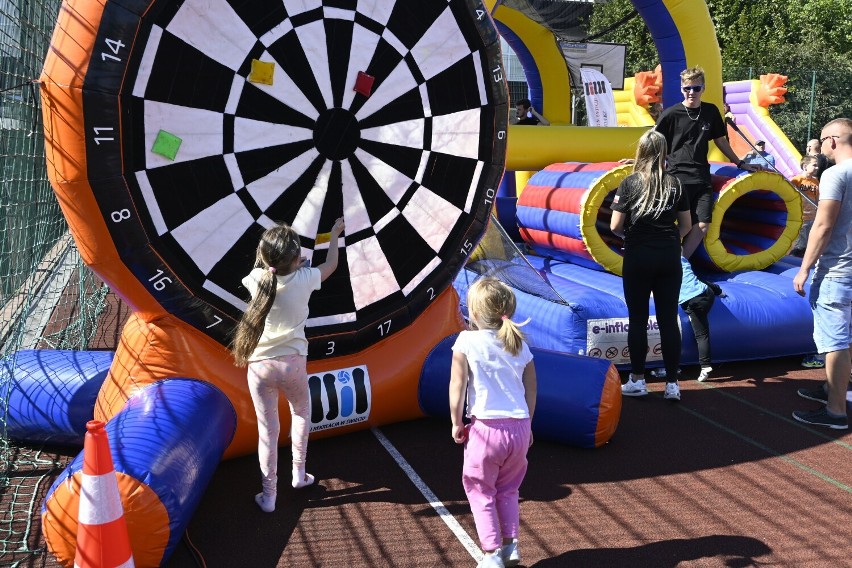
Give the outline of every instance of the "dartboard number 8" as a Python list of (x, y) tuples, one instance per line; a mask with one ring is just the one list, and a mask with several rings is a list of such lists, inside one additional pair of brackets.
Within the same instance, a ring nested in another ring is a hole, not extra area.
[(405, 328), (450, 284), (483, 233), (505, 162), (508, 99), (497, 33), (482, 3), (459, 0), (377, 1), (364, 8), (359, 2), (268, 0), (247, 3), (234, 0), (125, 0), (105, 3), (82, 91), (89, 183), (123, 264), (167, 311), (226, 345), (250, 297), (240, 281), (252, 268), (259, 234), (277, 222), (290, 223), (300, 235), (303, 253), (315, 267), (328, 255), (328, 234), (336, 217), (345, 218), (338, 268), (312, 297), (306, 326), (310, 357), (331, 357), (356, 352)]

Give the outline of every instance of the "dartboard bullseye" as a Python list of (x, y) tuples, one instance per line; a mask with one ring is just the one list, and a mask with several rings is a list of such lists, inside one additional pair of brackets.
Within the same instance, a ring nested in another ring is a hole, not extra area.
[(344, 217), (347, 229), (342, 239), (340, 267), (312, 298), (307, 330), (312, 358), (353, 353), (407, 326), (449, 283), (482, 233), (504, 165), (507, 101), (497, 34), (481, 2), (456, 0), (380, 1), (184, 0), (125, 1), (105, 5), (83, 87), (88, 180), (122, 262), (167, 311), (225, 344), (249, 297), (239, 281), (251, 269), (259, 233), (276, 222), (292, 223), (301, 236), (304, 254), (316, 265), (324, 260), (333, 219)]

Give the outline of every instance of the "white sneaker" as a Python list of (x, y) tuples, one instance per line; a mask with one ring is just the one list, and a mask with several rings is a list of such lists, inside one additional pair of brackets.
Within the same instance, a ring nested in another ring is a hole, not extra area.
[(478, 563), (477, 568), (504, 568), (505, 566), (501, 554), (502, 547), (501, 549), (498, 549), (491, 553), (485, 553), (481, 561)]
[(712, 367), (706, 366), (708, 367), (701, 367), (700, 373), (697, 379), (698, 382), (702, 382), (706, 381), (709, 377), (711, 372), (714, 371)]
[(666, 399), (679, 401), (681, 398), (679, 386), (677, 382), (670, 382), (666, 384), (664, 398)]
[(503, 545), (501, 549), (501, 556), (506, 567), (512, 567), (517, 566), (520, 562), (520, 557), (518, 544), (518, 540), (516, 537), (511, 543)]
[(633, 380), (633, 374), (631, 373), (627, 382), (621, 386), (623, 396), (629, 396), (634, 397), (645, 396), (648, 394), (645, 379)]

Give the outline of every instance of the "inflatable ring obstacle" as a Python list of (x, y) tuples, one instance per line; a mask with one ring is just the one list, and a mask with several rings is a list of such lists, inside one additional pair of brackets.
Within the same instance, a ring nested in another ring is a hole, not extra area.
[[(517, 219), (521, 236), (536, 254), (620, 275), (622, 270), (622, 241), (609, 231), (612, 198), (619, 184), (631, 171), (631, 166), (610, 162), (594, 164), (569, 162), (551, 165), (532, 176), (518, 198)], [(711, 221), (698, 257), (709, 268), (725, 272), (764, 269), (786, 255), (796, 238), (802, 223), (801, 197), (785, 178), (777, 174), (765, 171), (750, 173), (725, 164), (711, 164), (711, 173), (716, 198)]]
[(785, 178), (777, 173), (765, 171), (746, 173), (730, 165), (711, 164), (716, 199), (710, 224), (703, 242), (704, 251), (700, 255), (720, 271), (729, 272), (764, 269), (784, 257), (793, 245), (801, 228), (803, 210), (801, 196)]

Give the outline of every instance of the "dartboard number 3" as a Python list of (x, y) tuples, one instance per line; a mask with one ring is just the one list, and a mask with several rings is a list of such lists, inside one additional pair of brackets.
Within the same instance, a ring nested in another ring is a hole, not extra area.
[(101, 52), (102, 61), (112, 60), (117, 62), (121, 62), (122, 60), (118, 55), (121, 48), (125, 47), (122, 41), (118, 40), (114, 40), (109, 38), (105, 38), (105, 42), (112, 53), (108, 53), (105, 51)]
[(167, 276), (163, 276), (164, 272), (162, 270), (158, 269), (155, 275), (148, 279), (149, 282), (153, 282), (153, 286), (157, 291), (161, 291), (165, 289), (166, 285), (173, 281)]
[(329, 356), (333, 355), (335, 351), (335, 342), (333, 341), (328, 341), (327, 346), (326, 355)]
[[(93, 129), (95, 136), (93, 140), (98, 146), (102, 142), (113, 141), (116, 139), (111, 135), (113, 131), (113, 127), (93, 127)], [(110, 136), (105, 135), (110, 133)], [(104, 134), (104, 136), (101, 135)]]
[(379, 325), (377, 328), (381, 337), (383, 337), (390, 333), (391, 326), (392, 320), (387, 320)]

